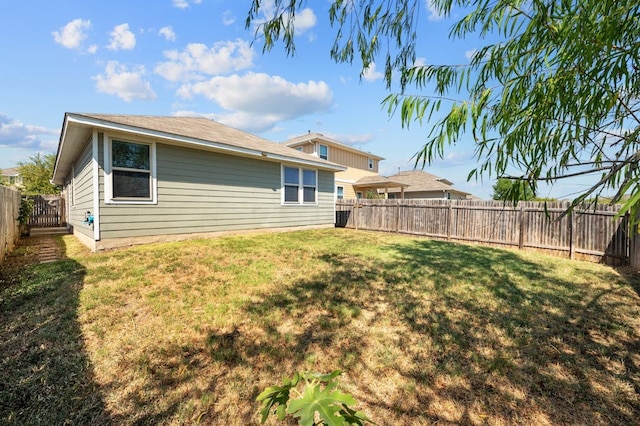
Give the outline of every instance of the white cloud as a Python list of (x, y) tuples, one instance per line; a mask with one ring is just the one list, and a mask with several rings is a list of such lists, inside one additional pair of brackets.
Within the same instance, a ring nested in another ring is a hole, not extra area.
[(425, 0), (426, 2), (426, 6), (429, 14), (428, 16), (428, 20), (433, 21), (438, 21), (444, 19), (444, 16), (440, 14), (440, 13), (435, 5), (433, 0)]
[(469, 50), (465, 52), (465, 57), (470, 61), (478, 51), (478, 50), (474, 48), (474, 49)]
[(313, 113), (327, 110), (332, 102), (332, 92), (324, 81), (310, 81), (306, 83), (293, 83), (277, 76), (272, 76), (262, 73), (254, 73), (250, 72), (243, 76), (214, 77), (207, 81), (187, 84), (183, 85), (177, 93), (184, 98), (190, 98), (194, 96), (200, 96), (215, 102), (228, 112), (216, 115), (217, 120), (226, 124), (249, 131), (262, 131), (270, 129), (278, 122), (292, 119)]
[(86, 30), (90, 29), (91, 25), (90, 20), (74, 19), (68, 23), (58, 31), (53, 31), (52, 34), (56, 43), (57, 43), (68, 49), (78, 49), (81, 47), (82, 41), (87, 38)]
[(142, 100), (155, 100), (157, 97), (156, 93), (151, 89), (150, 83), (142, 78), (146, 73), (143, 66), (137, 67), (130, 71), (126, 66), (121, 64), (116, 61), (111, 61), (107, 63), (104, 74), (100, 74), (92, 78), (96, 81), (96, 90), (100, 93), (104, 93), (117, 96), (125, 101), (130, 102), (135, 99)]
[(168, 41), (175, 41), (176, 37), (176, 35), (174, 31), (173, 30), (172, 26), (165, 26), (159, 30), (158, 34), (162, 36)]
[(427, 62), (426, 58), (420, 57), (414, 61), (414, 62), (413, 66), (416, 67), (424, 66), (428, 63)]
[(192, 1), (186, 0), (172, 0), (172, 2), (173, 6), (179, 8), (184, 9), (189, 7), (190, 3), (195, 4), (200, 4), (202, 0), (190, 0)]
[(210, 48), (200, 43), (191, 43), (181, 52), (175, 50), (165, 51), (164, 55), (169, 61), (161, 63), (155, 68), (155, 72), (170, 81), (182, 81), (201, 80), (206, 76), (223, 74), (253, 67), (253, 59), (255, 52), (247, 41), (239, 40), (234, 41), (217, 42)]
[(129, 29), (129, 25), (126, 23), (117, 25), (111, 33), (110, 43), (106, 48), (113, 50), (130, 50), (134, 48), (136, 44), (136, 40), (135, 36)]
[(4, 113), (0, 113), (0, 147), (16, 147), (26, 149), (39, 149), (49, 151), (55, 150), (57, 146), (57, 136), (59, 136), (59, 130), (49, 129), (44, 127), (24, 124), (11, 118)]
[(227, 26), (231, 25), (235, 23), (236, 19), (231, 10), (227, 10), (223, 12), (222, 20), (224, 25)]
[(370, 133), (356, 134), (345, 134), (323, 133), (328, 137), (332, 139), (336, 140), (344, 144), (357, 147), (358, 146), (364, 145), (372, 141), (374, 137), (374, 135)]
[(367, 81), (372, 82), (383, 78), (384, 76), (382, 72), (376, 71), (376, 64), (372, 62), (369, 66), (369, 67), (364, 70), (362, 74), (362, 77)]
[[(294, 17), (294, 29), (295, 35), (299, 36), (315, 26), (317, 22), (317, 17), (311, 8), (306, 8), (299, 11)], [(260, 8), (260, 15), (252, 21), (254, 27), (264, 24), (265, 22), (274, 18), (276, 13), (276, 8), (273, 0), (261, 1)], [(285, 23), (288, 21), (290, 15), (286, 14), (282, 16)]]
[(317, 21), (316, 15), (314, 14), (313, 10), (309, 8), (305, 8), (295, 15), (294, 24), (294, 28), (296, 35), (302, 35), (308, 30), (316, 25)]

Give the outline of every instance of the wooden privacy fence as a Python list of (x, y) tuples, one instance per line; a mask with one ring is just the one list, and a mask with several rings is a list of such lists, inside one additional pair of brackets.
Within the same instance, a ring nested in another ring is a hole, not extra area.
[(28, 227), (57, 227), (62, 226), (66, 223), (65, 213), (64, 198), (57, 194), (51, 195), (37, 195), (29, 196), (29, 198), (33, 200), (33, 209), (28, 221)]
[(575, 210), (561, 218), (562, 213), (569, 207), (570, 202), (549, 202), (545, 203), (539, 202), (521, 202), (516, 206), (498, 201), (452, 200), (338, 200), (336, 204), (336, 226), (340, 226), (358, 229), (384, 231), (443, 239), (548, 251), (573, 259), (578, 258), (615, 264), (628, 264), (630, 256), (629, 221), (627, 216), (615, 218), (620, 206), (599, 205), (585, 209)]
[(10, 253), (14, 248), (19, 239), (20, 234), (18, 218), (21, 204), (21, 196), (20, 192), (0, 185), (0, 263), (4, 260), (6, 254)]

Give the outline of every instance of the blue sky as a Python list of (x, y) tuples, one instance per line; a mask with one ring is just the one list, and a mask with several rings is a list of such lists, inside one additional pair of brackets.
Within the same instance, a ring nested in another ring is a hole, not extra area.
[[(308, 132), (318, 132), (386, 158), (379, 167), (383, 176), (414, 168), (412, 157), (421, 147), (429, 130), (428, 123), (402, 128), (398, 116), (390, 117), (380, 104), (388, 94), (379, 69), (372, 67), (361, 80), (359, 65), (335, 64), (328, 55), (334, 36), (328, 21), (329, 0), (310, 1), (296, 19), (296, 56), (288, 57), (280, 44), (264, 55), (260, 41), (253, 43), (254, 33), (244, 25), (250, 0), (156, 0), (152, 2), (110, 1), (68, 1), (50, 0), (33, 2), (4, 2), (0, 8), (0, 47), (3, 58), (0, 72), (0, 169), (13, 166), (38, 152), (56, 152), (64, 112), (161, 115), (201, 115), (277, 142)], [(424, 30), (419, 34), (418, 59), (427, 63), (467, 63), (471, 52), (482, 45), (474, 40), (450, 41), (447, 36), (452, 22), (435, 15), (426, 1), (420, 15)], [(449, 148), (444, 157), (424, 170), (453, 181), (455, 187), (483, 198), (491, 198), (493, 180), (466, 182), (467, 174), (475, 166), (470, 138)], [(566, 197), (587, 185), (579, 182), (541, 191), (540, 196)]]

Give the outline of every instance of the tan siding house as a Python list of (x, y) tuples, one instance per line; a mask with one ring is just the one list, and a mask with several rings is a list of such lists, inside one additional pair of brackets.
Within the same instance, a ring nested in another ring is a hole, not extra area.
[(346, 170), (335, 172), (336, 198), (350, 199), (364, 196), (367, 188), (361, 187), (353, 188), (360, 179), (371, 176), (378, 176), (379, 164), (384, 158), (352, 147), (318, 133), (310, 133), (284, 141), (283, 145), (334, 163), (346, 166)]
[(259, 229), (291, 229), (334, 226), (334, 201), (335, 173), (347, 169), (329, 161), (281, 145), (203, 118), (83, 114), (66, 113), (64, 119), (54, 171), (54, 183), (63, 185), (67, 199), (69, 224), (78, 238), (93, 250), (147, 242), (183, 239), (190, 237)]

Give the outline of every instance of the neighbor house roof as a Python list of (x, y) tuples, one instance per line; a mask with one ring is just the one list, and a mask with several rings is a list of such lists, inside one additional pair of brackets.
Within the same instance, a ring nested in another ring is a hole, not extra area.
[(17, 167), (14, 167), (10, 168), (6, 168), (0, 169), (0, 175), (5, 176), (19, 176), (19, 168)]
[(403, 188), (407, 186), (407, 185), (401, 182), (382, 176), (376, 175), (370, 176), (365, 176), (357, 180), (353, 185), (354, 188), (362, 187), (375, 188)]
[(58, 149), (53, 179), (54, 183), (60, 184), (71, 168), (73, 162), (89, 138), (94, 128), (101, 130), (125, 132), (141, 136), (153, 137), (160, 142), (240, 156), (257, 158), (267, 161), (294, 163), (327, 170), (337, 171), (346, 170), (344, 167), (251, 134), (202, 117), (153, 116), (135, 115), (117, 115), (74, 113), (65, 113)]
[[(470, 195), (469, 193), (452, 188), (453, 183), (448, 180), (420, 170), (415, 170), (413, 171), (404, 171), (388, 177), (391, 179), (406, 184), (407, 186), (404, 190), (405, 193), (415, 192), (438, 191), (447, 191), (460, 194)], [(389, 192), (400, 192), (400, 189), (389, 189)]]
[(317, 142), (338, 147), (344, 150), (368, 156), (370, 158), (380, 161), (386, 159), (377, 155), (364, 151), (358, 149), (316, 132), (310, 132), (310, 133), (295, 137), (281, 143), (288, 147), (300, 145), (304, 143), (312, 143)]

